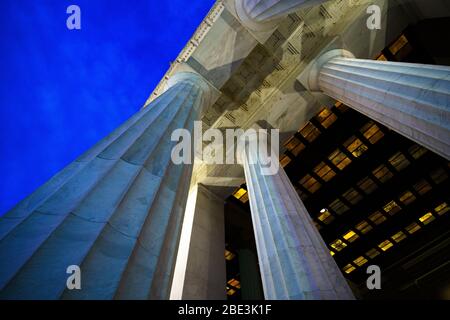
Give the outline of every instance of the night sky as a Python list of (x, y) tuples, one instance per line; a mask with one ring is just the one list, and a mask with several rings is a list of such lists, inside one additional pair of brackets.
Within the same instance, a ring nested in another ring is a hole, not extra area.
[[(115, 1), (109, 0), (0, 0), (0, 197), (0, 216), (8, 210), (119, 125), (140, 108), (186, 43), (213, 4), (215, 0), (126, 0)], [(81, 30), (69, 30), (66, 26), (66, 8), (74, 3), (81, 8)]]

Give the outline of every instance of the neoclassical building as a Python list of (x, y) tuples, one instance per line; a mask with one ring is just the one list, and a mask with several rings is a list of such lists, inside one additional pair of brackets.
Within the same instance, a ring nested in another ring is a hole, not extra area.
[[(449, 29), (450, 7), (448, 1), (390, 0), (218, 0), (139, 112), (48, 181), (0, 219), (0, 299), (227, 299), (352, 299), (365, 297), (366, 266), (379, 265), (387, 287), (404, 288), (425, 279), (447, 283), (437, 271), (448, 270), (449, 227), (448, 186), (450, 147), (450, 56), (444, 35)], [(171, 132), (182, 127), (193, 133), (195, 121), (201, 121), (203, 130), (259, 127), (280, 129), (280, 170), (274, 175), (264, 175), (258, 156), (249, 147), (236, 151), (244, 164), (208, 164), (198, 158), (193, 164), (173, 164)], [(81, 289), (69, 290), (67, 267), (75, 264), (81, 268)]]

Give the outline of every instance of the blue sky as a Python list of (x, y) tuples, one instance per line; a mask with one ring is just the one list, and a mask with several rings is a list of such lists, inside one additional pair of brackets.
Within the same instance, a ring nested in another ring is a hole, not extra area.
[[(99, 0), (0, 0), (0, 212), (0, 216), (99, 140), (105, 136), (139, 109), (188, 40), (213, 4), (215, 0), (129, 0), (125, 1)], [(76, 3), (81, 9), (81, 30), (67, 30), (66, 25), (66, 7)]]

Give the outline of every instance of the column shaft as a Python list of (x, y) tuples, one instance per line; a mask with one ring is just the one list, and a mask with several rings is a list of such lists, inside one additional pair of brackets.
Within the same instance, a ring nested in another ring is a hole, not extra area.
[[(170, 138), (172, 131), (179, 128), (191, 129), (208, 100), (205, 85), (199, 77), (187, 73), (162, 95), (43, 186), (0, 220), (0, 297), (19, 299), (102, 299), (121, 298), (126, 299), (167, 298), (169, 290), (181, 225), (192, 169), (192, 165), (174, 165), (171, 160), (171, 150), (175, 144)], [(78, 265), (81, 269), (81, 290), (66, 290), (66, 268), (70, 265)]]
[(258, 152), (246, 143), (242, 158), (249, 195), (250, 204), (264, 293), (266, 299), (353, 299), (353, 295), (343, 276), (329, 252), (306, 209), (281, 166), (278, 172), (272, 175), (263, 175), (262, 162)]
[(319, 90), (399, 133), (450, 160), (450, 67), (419, 64), (391, 62), (358, 59), (333, 55), (330, 51), (329, 58), (324, 60), (319, 68), (316, 79), (310, 79), (312, 84), (317, 86)]

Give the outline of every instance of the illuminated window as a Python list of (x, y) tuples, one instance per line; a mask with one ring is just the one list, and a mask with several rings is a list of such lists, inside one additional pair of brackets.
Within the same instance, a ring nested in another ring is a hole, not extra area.
[(383, 210), (387, 213), (389, 213), (389, 215), (393, 215), (401, 210), (401, 209), (396, 202), (392, 200), (384, 206), (383, 205)]
[(308, 174), (307, 174), (298, 182), (304, 187), (311, 193), (313, 193), (318, 190), (321, 186), (321, 184), (313, 177)]
[(393, 175), (393, 174), (385, 165), (381, 165), (371, 172), (373, 173), (373, 174), (379, 181), (384, 183), (385, 182), (390, 179)]
[(376, 60), (383, 61), (388, 61), (386, 57), (382, 54), (380, 54), (376, 59)]
[(360, 157), (368, 148), (362, 141), (354, 136), (353, 136), (347, 140), (344, 144), (344, 147), (346, 147), (348, 151), (352, 153), (354, 157)]
[(246, 203), (248, 200), (248, 195), (247, 190), (244, 189), (244, 188), (240, 188), (234, 192), (233, 195), (236, 199), (240, 200), (242, 203)]
[(231, 296), (232, 295), (237, 291), (232, 288), (227, 288), (227, 295)]
[(349, 110), (349, 107), (339, 101), (337, 101), (334, 106), (341, 112), (343, 113)]
[(423, 179), (414, 185), (414, 189), (421, 195), (423, 195), (428, 192), (428, 191), (432, 189), (431, 185), (425, 180)]
[(348, 245), (340, 239), (337, 239), (331, 243), (330, 246), (334, 249), (339, 252), (340, 251), (346, 247)]
[(446, 202), (444, 202), (442, 203), (434, 209), (435, 211), (438, 215), (442, 215), (450, 210), (450, 208)]
[(320, 131), (310, 122), (309, 122), (300, 130), (300, 134), (308, 141), (311, 142), (315, 140), (320, 134)]
[(406, 158), (401, 152), (398, 152), (392, 156), (388, 161), (390, 162), (392, 166), (394, 166), (397, 171), (400, 171), (407, 167), (410, 163)]
[(409, 152), (413, 158), (417, 160), (418, 159), (424, 154), (427, 152), (427, 149), (419, 145), (416, 144), (414, 145), (408, 149)]
[(333, 178), (336, 174), (330, 167), (323, 162), (322, 162), (314, 168), (314, 172), (323, 180), (326, 182), (327, 182)]
[(432, 171), (430, 175), (433, 180), (436, 184), (439, 184), (446, 180), (448, 177), (447, 173), (446, 172), (443, 168), (439, 168), (436, 170)]
[(401, 35), (393, 44), (389, 46), (389, 51), (394, 55), (398, 53), (408, 42), (408, 39), (403, 35)]
[(329, 205), (329, 209), (330, 207), (336, 214), (340, 215), (349, 210), (349, 207), (344, 204), (343, 202), (338, 199), (336, 199)]
[(328, 158), (335, 166), (341, 170), (343, 170), (347, 165), (351, 163), (351, 159), (349, 158), (342, 152), (338, 149), (336, 149), (333, 153), (332, 152)]
[(383, 133), (377, 125), (372, 121), (371, 121), (364, 125), (363, 127), (360, 131), (368, 141), (372, 144), (374, 144), (380, 140), (384, 135)]
[(417, 223), (415, 222), (409, 225), (405, 228), (406, 230), (409, 234), (413, 234), (414, 233), (420, 229), (421, 229), (421, 226)]
[(421, 222), (425, 225), (426, 225), (434, 220), (435, 220), (435, 218), (431, 212), (429, 212), (427, 213), (421, 217), (419, 218), (420, 222)]
[(357, 183), (358, 187), (362, 190), (367, 194), (369, 194), (373, 192), (373, 191), (377, 189), (377, 186), (373, 179), (366, 177)]
[(350, 243), (354, 242), (355, 240), (359, 238), (359, 237), (353, 230), (349, 230), (348, 232), (343, 235), (343, 239)]
[(380, 253), (377, 249), (373, 248), (372, 249), (366, 252), (365, 255), (369, 257), (371, 259), (372, 259), (379, 255)]
[(231, 260), (235, 257), (235, 256), (236, 255), (231, 252), (225, 249), (225, 259), (230, 261)]
[(323, 211), (322, 209), (318, 217), (318, 220), (322, 221), (323, 223), (328, 224), (334, 220), (334, 218), (331, 214), (327, 209), (324, 209)]
[(400, 231), (396, 233), (390, 238), (393, 240), (397, 243), (398, 243), (405, 239), (406, 237), (406, 235), (401, 231)]
[(324, 108), (316, 117), (316, 118), (324, 128), (327, 128), (336, 121), (337, 117), (336, 115), (327, 108)]
[(333, 256), (335, 255), (335, 252), (334, 251), (330, 251), (330, 255)]
[(299, 139), (294, 136), (286, 142), (284, 146), (285, 146), (287, 150), (288, 150), (295, 156), (297, 156), (305, 147), (305, 146)]
[(400, 195), (399, 199), (403, 204), (407, 205), (413, 202), (416, 198), (410, 191), (406, 191)]
[(286, 155), (285, 155), (280, 159), (280, 163), (283, 168), (291, 162), (291, 159)]
[(355, 270), (356, 269), (353, 265), (349, 264), (347, 264), (342, 270), (346, 273), (348, 274)]
[(362, 234), (365, 234), (371, 230), (372, 230), (372, 227), (367, 221), (363, 220), (354, 227)]
[(376, 212), (370, 215), (369, 218), (371, 221), (377, 225), (381, 224), (383, 222), (388, 219), (379, 211), (376, 211)]
[(360, 193), (359, 193), (353, 188), (348, 189), (343, 195), (344, 198), (352, 204), (354, 205), (360, 201), (363, 198)]
[(377, 246), (383, 251), (386, 251), (392, 247), (393, 247), (393, 243), (388, 240), (386, 240), (384, 241)]
[(363, 265), (369, 261), (363, 256), (361, 256), (357, 258), (352, 262), (355, 264), (359, 267)]
[(227, 283), (235, 288), (240, 289), (241, 286), (239, 281), (233, 278), (234, 279), (229, 280)]

